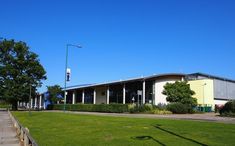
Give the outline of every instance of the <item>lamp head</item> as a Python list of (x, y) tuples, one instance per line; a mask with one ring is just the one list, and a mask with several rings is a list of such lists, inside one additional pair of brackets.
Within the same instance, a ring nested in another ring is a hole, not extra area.
[(66, 45), (69, 46), (73, 46), (78, 48), (82, 48), (82, 46), (80, 45), (68, 44)]

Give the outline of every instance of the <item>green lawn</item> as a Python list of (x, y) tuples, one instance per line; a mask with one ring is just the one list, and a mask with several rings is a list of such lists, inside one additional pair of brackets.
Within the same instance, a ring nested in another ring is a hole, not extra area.
[(122, 146), (129, 145), (131, 146), (144, 145), (148, 146), (153, 145), (170, 145), (174, 146), (178, 145), (182, 146), (183, 145), (187, 146), (192, 145), (216, 145), (220, 146), (225, 145), (235, 145), (235, 125), (218, 123), (207, 122), (189, 121), (177, 120), (133, 118), (97, 116), (59, 113), (41, 112), (32, 112), (31, 116), (26, 112), (12, 112), (24, 126), (29, 128), (32, 136), (33, 136), (40, 146), (61, 146), (94, 145), (98, 145), (102, 146), (107, 145), (118, 145)]

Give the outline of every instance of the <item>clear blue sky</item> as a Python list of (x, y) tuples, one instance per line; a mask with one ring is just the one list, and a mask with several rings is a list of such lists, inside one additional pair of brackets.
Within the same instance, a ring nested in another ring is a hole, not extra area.
[(79, 44), (83, 46), (83, 49), (70, 48), (69, 53), (69, 66), (72, 70), (72, 80), (69, 84), (69, 86), (73, 85), (123, 79), (131, 77), (137, 77), (143, 75), (151, 75), (155, 73), (184, 72), (182, 73), (202, 72), (226, 77), (235, 79), (235, 0), (139, 0), (57, 0), (1, 0), (0, 19), (0, 36), (5, 38), (25, 41), (31, 48), (31, 50), (39, 54), (41, 63), (43, 64), (47, 72), (47, 80), (39, 91), (41, 92), (46, 90), (45, 86), (50, 85), (59, 84), (63, 87), (65, 62), (65, 47), (67, 43)]

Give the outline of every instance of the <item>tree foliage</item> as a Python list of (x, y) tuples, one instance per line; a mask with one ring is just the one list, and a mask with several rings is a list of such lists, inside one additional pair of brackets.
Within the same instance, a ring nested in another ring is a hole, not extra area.
[(47, 86), (48, 94), (49, 92), (49, 97), (52, 103), (55, 103), (61, 99), (57, 97), (60, 95), (61, 95), (62, 91), (62, 88), (58, 85), (53, 85), (55, 86)]
[(174, 83), (167, 83), (164, 87), (164, 89), (162, 93), (167, 96), (166, 99), (168, 102), (173, 103), (178, 102), (184, 104), (188, 104), (194, 106), (198, 105), (197, 104), (197, 99), (196, 99), (192, 97), (195, 93), (194, 91), (190, 89), (190, 85), (185, 82), (186, 81), (181, 82), (177, 81)]
[(40, 62), (38, 58), (38, 55), (30, 51), (29, 52), (29, 47), (23, 42), (17, 42), (13, 40), (8, 40), (4, 39), (6, 40), (0, 41), (0, 96), (0, 100), (4, 100), (12, 104), (13, 108), (13, 109), (17, 109), (17, 101), (25, 101), (27, 102), (29, 98), (29, 93), (30, 87), (31, 85), (32, 92), (32, 96), (35, 96), (37, 87), (41, 87), (42, 81), (46, 79), (46, 72)]

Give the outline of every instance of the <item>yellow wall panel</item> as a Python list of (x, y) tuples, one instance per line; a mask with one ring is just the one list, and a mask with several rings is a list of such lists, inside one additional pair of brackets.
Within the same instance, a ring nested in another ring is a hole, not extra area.
[(199, 106), (200, 104), (203, 105), (210, 105), (214, 106), (214, 91), (213, 80), (209, 79), (204, 79), (200, 80), (195, 80), (187, 82), (191, 85), (190, 86), (191, 90), (195, 91), (195, 95), (193, 97), (197, 99)]

